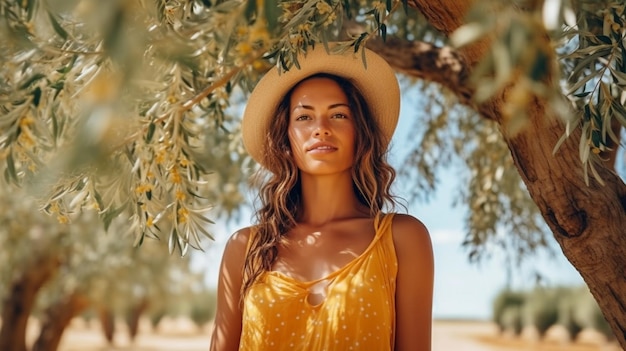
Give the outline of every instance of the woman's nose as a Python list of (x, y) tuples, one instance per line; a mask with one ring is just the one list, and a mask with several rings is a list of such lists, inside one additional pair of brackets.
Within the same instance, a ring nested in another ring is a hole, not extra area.
[(328, 123), (329, 122), (324, 119), (318, 119), (318, 122), (316, 126), (314, 131), (314, 135), (318, 137), (323, 135), (324, 136), (329, 136), (331, 133)]

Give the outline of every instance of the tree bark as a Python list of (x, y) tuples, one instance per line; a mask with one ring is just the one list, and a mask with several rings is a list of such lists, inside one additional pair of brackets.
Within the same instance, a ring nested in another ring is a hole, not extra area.
[[(482, 115), (498, 122), (516, 166), (532, 197), (566, 257), (582, 276), (605, 316), (622, 348), (626, 347), (626, 186), (608, 163), (595, 166), (606, 185), (601, 185), (590, 176), (590, 185), (585, 184), (583, 167), (578, 154), (578, 143), (581, 131), (577, 129), (553, 156), (552, 150), (565, 131), (565, 125), (555, 117), (549, 115), (545, 100), (535, 99), (529, 104), (527, 110), (529, 121), (524, 129), (514, 134), (509, 130), (503, 114), (503, 107), (508, 98), (506, 89), (487, 103), (476, 106), (471, 101), (473, 90), (467, 83), (468, 74), (488, 49), (485, 41), (456, 53), (447, 53), (447, 69), (440, 70), (442, 76), (437, 77), (436, 70), (422, 71), (423, 67), (416, 64), (429, 55), (419, 48), (427, 48), (427, 44), (392, 42), (385, 48), (376, 48), (376, 42), (370, 43), (371, 47), (380, 52), (400, 71), (411, 75), (441, 83), (459, 96), (460, 101), (474, 108)], [(420, 11), (432, 25), (444, 33), (450, 34), (461, 25), (473, 0), (415, 0), (408, 2), (410, 6)], [(410, 45), (413, 49), (394, 50), (394, 45)], [(438, 48), (431, 58), (439, 59), (444, 49)], [(415, 57), (400, 59), (394, 56), (408, 54)], [(454, 72), (458, 72), (458, 77), (450, 79)]]
[(58, 256), (42, 256), (37, 259), (32, 266), (27, 269), (11, 286), (8, 295), (3, 304), (2, 313), (2, 324), (0, 330), (0, 350), (5, 351), (26, 351), (26, 331), (28, 320), (35, 302), (37, 294), (41, 288), (57, 271), (61, 262)]
[(114, 345), (115, 327), (115, 318), (114, 314), (110, 308), (104, 306), (99, 308), (99, 318), (101, 323), (101, 327), (104, 335), (109, 345)]
[(131, 307), (127, 313), (126, 319), (127, 327), (128, 325), (129, 334), (131, 341), (134, 341), (138, 333), (139, 323), (141, 317), (145, 312), (149, 306), (148, 298), (144, 297)]
[(88, 306), (88, 299), (79, 293), (75, 292), (59, 301), (55, 304), (49, 307), (44, 313), (41, 330), (39, 335), (33, 346), (32, 351), (56, 351), (58, 347), (64, 332), (71, 320)]

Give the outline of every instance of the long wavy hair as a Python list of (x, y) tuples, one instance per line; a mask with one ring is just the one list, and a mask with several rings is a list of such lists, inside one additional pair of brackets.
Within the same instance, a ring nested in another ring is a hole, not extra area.
[[(256, 213), (256, 225), (252, 228), (251, 240), (244, 264), (243, 279), (241, 295), (242, 299), (251, 286), (264, 271), (270, 271), (278, 255), (278, 246), (287, 234), (296, 224), (301, 212), (301, 189), (299, 171), (292, 155), (288, 135), (290, 98), (297, 84), (286, 95), (277, 108), (276, 115), (267, 131), (264, 161), (266, 170), (261, 169), (256, 179), (259, 183), (258, 199), (260, 206)], [(335, 75), (320, 73), (308, 77), (303, 80), (318, 77), (329, 78), (338, 83), (347, 96), (349, 105), (353, 116), (356, 132), (354, 164), (352, 168), (352, 175), (354, 192), (360, 202), (368, 207), (371, 215), (375, 216), (384, 210), (393, 210), (397, 205), (396, 198), (391, 193), (390, 188), (397, 174), (387, 161), (387, 146), (389, 142), (383, 135), (371, 114), (362, 95), (351, 82)]]

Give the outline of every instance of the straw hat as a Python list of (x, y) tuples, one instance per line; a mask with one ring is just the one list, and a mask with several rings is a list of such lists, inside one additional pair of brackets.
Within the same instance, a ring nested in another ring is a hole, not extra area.
[(400, 91), (397, 79), (394, 72), (385, 60), (370, 50), (365, 48), (365, 63), (364, 65), (361, 52), (355, 53), (349, 49), (343, 54), (329, 54), (322, 45), (318, 45), (313, 49), (309, 49), (306, 55), (298, 58), (300, 69), (294, 66), (288, 71), (279, 73), (276, 67), (272, 68), (257, 84), (249, 97), (243, 116), (242, 125), (242, 131), (244, 146), (248, 152), (257, 162), (264, 165), (265, 149), (267, 134), (271, 119), (275, 117), (278, 106), (286, 94), (298, 83), (305, 78), (318, 73), (326, 73), (342, 77), (352, 83), (363, 96), (373, 117), (374, 117), (388, 144), (391, 139), (399, 118), (400, 100)]

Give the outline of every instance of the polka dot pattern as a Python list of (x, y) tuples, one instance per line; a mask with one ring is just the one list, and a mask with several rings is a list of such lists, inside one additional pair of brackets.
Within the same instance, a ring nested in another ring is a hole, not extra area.
[[(376, 223), (376, 236), (366, 251), (341, 269), (322, 279), (310, 282), (300, 282), (278, 272), (266, 272), (249, 290), (244, 300), (243, 321), (240, 350), (274, 351), (279, 350), (393, 350), (395, 311), (395, 281), (397, 270), (397, 264), (391, 231), (392, 214), (388, 214)], [(326, 298), (317, 305), (311, 305), (308, 300), (309, 288), (321, 282), (328, 283)]]

